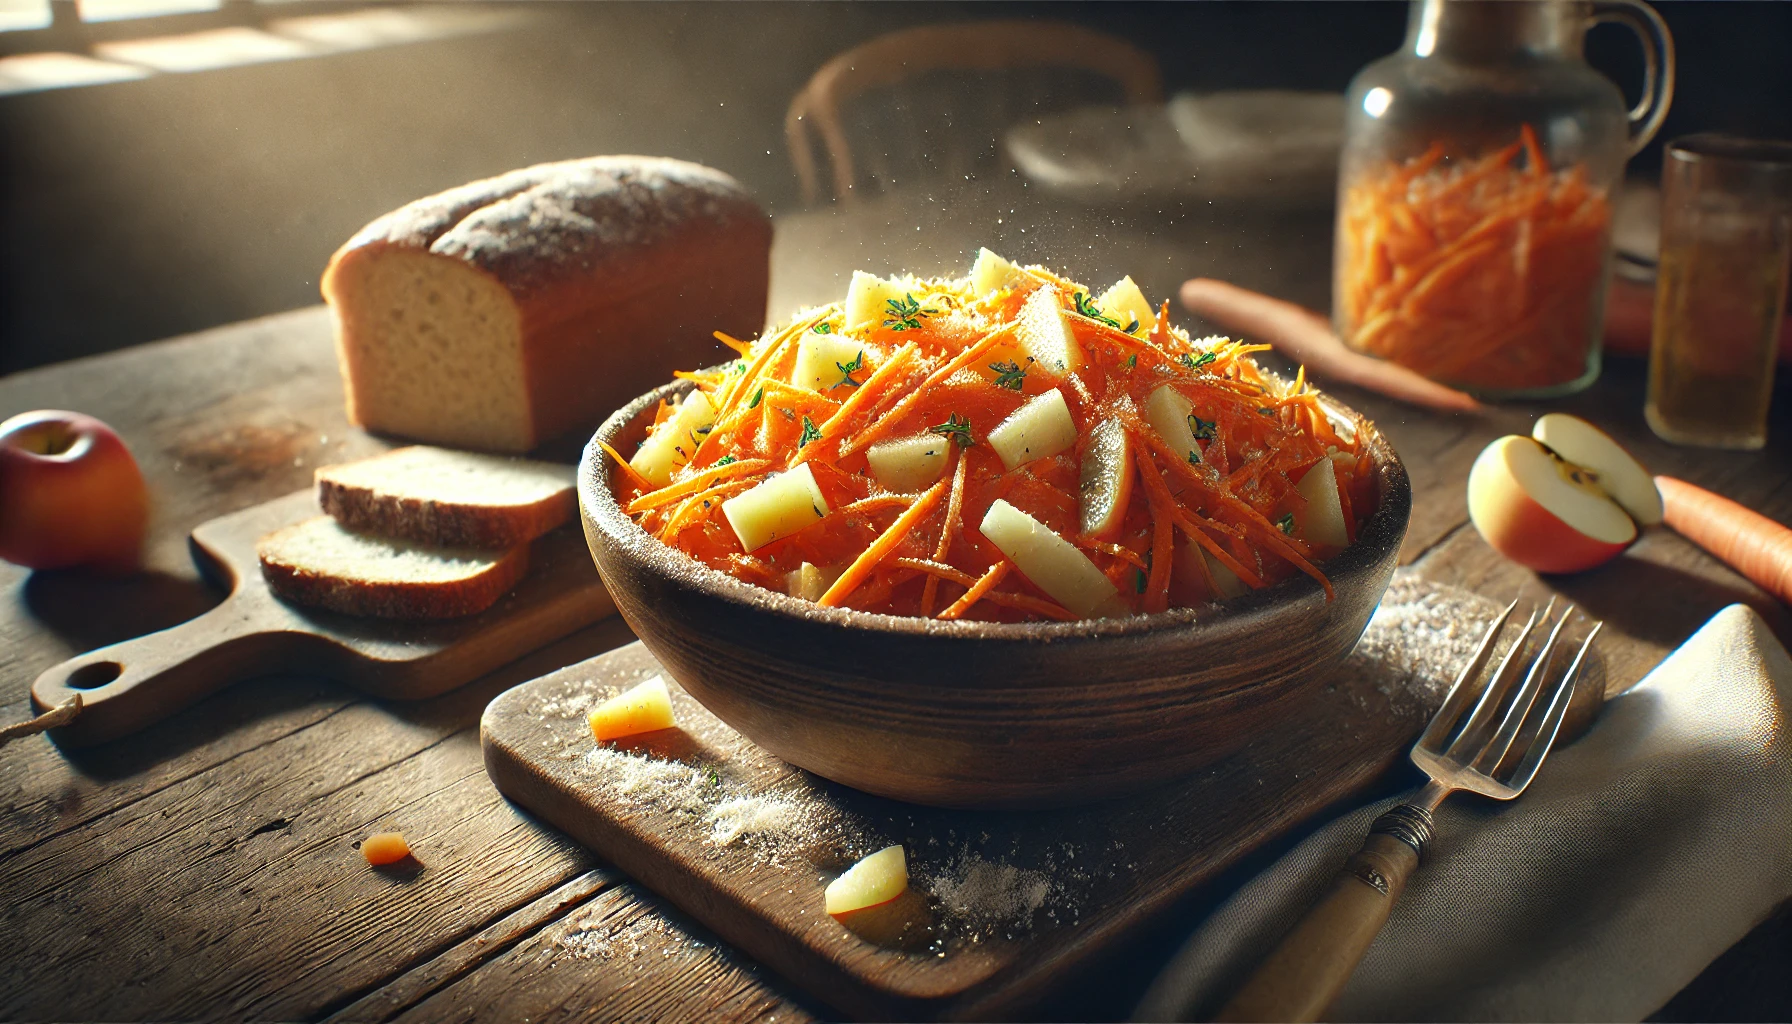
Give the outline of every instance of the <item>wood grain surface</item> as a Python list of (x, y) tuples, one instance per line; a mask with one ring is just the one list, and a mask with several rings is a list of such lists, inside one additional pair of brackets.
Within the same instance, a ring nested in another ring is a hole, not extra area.
[[(498, 797), (484, 776), (473, 731), (485, 703), (504, 690), (632, 640), (612, 618), (430, 701), (386, 703), (319, 676), (290, 673), (242, 681), (123, 741), (67, 752), (38, 736), (0, 747), (0, 926), (10, 945), (0, 964), (0, 1019), (317, 1019), (360, 1006), (364, 1019), (526, 1018), (646, 1016), (724, 1021), (839, 1016), (633, 884), (576, 882), (613, 868)], [(308, 487), (314, 467), (373, 454), (391, 445), (346, 425), (326, 310), (314, 307), (0, 379), (0, 418), (38, 407), (84, 410), (118, 428), (142, 466), (153, 496), (147, 574), (120, 580), (0, 568), (0, 721), (27, 718), (31, 680), (72, 655), (190, 620), (223, 598), (197, 574), (185, 541), (193, 525)], [(1345, 387), (1335, 393), (1376, 420), (1401, 454), (1415, 485), (1412, 523), (1399, 560), (1419, 576), (1492, 597), (1566, 595), (1608, 621), (1600, 642), (1613, 688), (1631, 684), (1725, 604), (1739, 600), (1760, 610), (1782, 640), (1792, 642), (1787, 609), (1670, 531), (1651, 530), (1620, 560), (1576, 577), (1539, 577), (1496, 556), (1467, 523), (1463, 489), (1472, 458), (1494, 436), (1525, 432), (1544, 407), (1580, 413), (1611, 431), (1653, 468), (1727, 495), (1783, 523), (1792, 522), (1792, 390), (1779, 386), (1771, 442), (1757, 454), (1681, 450), (1655, 440), (1642, 422), (1643, 364), (1613, 359), (1593, 390), (1557, 404), (1498, 408), (1478, 417), (1436, 417)], [(1129, 272), (1157, 300), (1189, 276), (1220, 277), (1319, 309), (1328, 308), (1330, 222), (1326, 217), (1255, 217), (1214, 209), (1081, 210), (997, 187), (961, 196), (940, 189), (778, 219), (771, 312), (840, 296), (853, 269), (959, 273), (982, 244), (1013, 258), (1058, 264), (1099, 285)], [(1066, 976), (1059, 994), (1031, 1015), (1066, 1020), (1123, 1019), (1174, 948), (1212, 904), (1280, 848), (1274, 844), (1162, 910)], [(1782, 909), (1660, 1012), (1665, 1020), (1792, 1018), (1792, 915)], [(601, 920), (641, 922), (640, 955), (579, 957), (555, 940), (588, 935), (581, 912), (602, 896)], [(410, 880), (371, 873), (352, 844), (380, 827), (399, 826), (417, 846), (424, 870)], [(545, 454), (571, 463), (583, 438)], [(696, 941), (702, 955), (667, 955)]]
[[(831, 783), (789, 765), (749, 742), (677, 687), (644, 645), (631, 645), (509, 691), (488, 706), (481, 725), (487, 768), (501, 791), (639, 878), (752, 955), (853, 1015), (881, 1019), (1029, 1016), (1071, 965), (1089, 957), (1180, 895), (1304, 818), (1368, 784), (1401, 757), (1500, 608), (1486, 598), (1408, 577), (1394, 583), (1352, 657), (1240, 751), (1196, 775), (1135, 797), (1078, 808), (1031, 812), (963, 812), (893, 802)], [(820, 911), (824, 884), (856, 859), (892, 843), (903, 844), (918, 900), (872, 925), (843, 926)], [(680, 727), (607, 746), (593, 744), (583, 717), (590, 705), (656, 674), (667, 679)], [(1035, 770), (1051, 773), (1057, 766), (1042, 754)]]
[(262, 536), (318, 515), (316, 493), (307, 489), (195, 526), (191, 538), (192, 553), (206, 577), (228, 592), (223, 602), (196, 618), (155, 633), (98, 648), (47, 670), (33, 683), (32, 698), (39, 709), (57, 707), (78, 692), (85, 703), (74, 722), (53, 731), (58, 745), (68, 748), (112, 740), (160, 720), (227, 684), (276, 671), (303, 671), (339, 680), (378, 697), (416, 700), (440, 694), (613, 613), (615, 608), (585, 553), (580, 535), (566, 527), (533, 541), (529, 571), (523, 580), (489, 609), (476, 615), (426, 622), (393, 622), (305, 608), (276, 598), (259, 569), (255, 547)]

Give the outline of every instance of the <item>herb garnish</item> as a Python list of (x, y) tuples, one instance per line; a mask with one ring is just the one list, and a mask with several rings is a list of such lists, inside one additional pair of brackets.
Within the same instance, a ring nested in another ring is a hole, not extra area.
[(732, 454), (728, 454), (717, 460), (715, 466), (723, 466), (731, 464), (737, 461), (737, 457)]
[(862, 348), (853, 359), (845, 363), (835, 362), (836, 367), (844, 374), (842, 380), (830, 386), (830, 390), (843, 386), (857, 387), (861, 386), (862, 382), (854, 380), (851, 375), (863, 369), (864, 352)]
[(910, 294), (906, 293), (903, 300), (890, 299), (886, 301), (888, 317), (883, 321), (883, 326), (894, 331), (917, 330), (921, 328), (920, 319), (937, 315), (938, 311), (930, 308), (922, 308), (919, 302)]
[(821, 431), (815, 426), (809, 417), (805, 415), (802, 419), (803, 429), (798, 444), (799, 448), (803, 447), (812, 442), (819, 439), (822, 435)]
[(1214, 362), (1217, 358), (1217, 354), (1211, 351), (1206, 351), (1197, 356), (1189, 354), (1183, 354), (1181, 358), (1184, 364), (1190, 369), (1198, 369)]
[(1123, 330), (1130, 334), (1136, 332), (1140, 326), (1140, 322), (1135, 316)]
[(823, 321), (816, 324), (812, 329), (813, 333), (820, 334), (830, 334), (834, 332), (831, 323), (827, 321)]
[(997, 371), (998, 377), (994, 382), (996, 386), (1015, 391), (1021, 391), (1027, 370), (1016, 361), (990, 363), (990, 369)]
[(1128, 369), (1132, 369), (1136, 368), (1138, 356), (1136, 352), (1129, 356), (1126, 362)]
[(1213, 440), (1217, 435), (1217, 421), (1206, 421), (1191, 413), (1187, 419), (1192, 435), (1198, 440)]
[(1073, 294), (1073, 301), (1077, 313), (1084, 316), (1109, 325), (1117, 329), (1121, 328), (1119, 321), (1112, 317), (1105, 315), (1084, 293), (1079, 291)]
[(1187, 459), (1190, 465), (1200, 465), (1202, 460), (1199, 449), (1192, 449), (1188, 452)]
[(746, 407), (750, 409), (756, 408), (761, 402), (763, 398), (764, 387), (760, 386), (756, 391)]
[(1292, 535), (1294, 528), (1294, 517), (1290, 511), (1273, 522), (1285, 535)]
[(1135, 588), (1136, 592), (1142, 594), (1145, 592), (1147, 583), (1147, 575), (1145, 571), (1141, 569), (1135, 569)]
[(930, 427), (929, 431), (946, 437), (955, 442), (962, 448), (968, 448), (975, 443), (971, 430), (970, 420), (953, 412), (946, 422)]

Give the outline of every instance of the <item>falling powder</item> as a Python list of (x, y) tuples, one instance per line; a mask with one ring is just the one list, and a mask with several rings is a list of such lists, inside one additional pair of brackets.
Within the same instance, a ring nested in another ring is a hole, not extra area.
[(945, 872), (931, 876), (926, 883), (945, 911), (977, 926), (1023, 924), (1044, 905), (1053, 892), (1053, 885), (1045, 873), (987, 860), (968, 852)]
[(780, 836), (792, 832), (800, 822), (799, 806), (789, 801), (763, 796), (729, 798), (722, 801), (709, 810), (706, 820), (711, 824), (710, 841), (717, 845), (726, 846), (745, 836)]

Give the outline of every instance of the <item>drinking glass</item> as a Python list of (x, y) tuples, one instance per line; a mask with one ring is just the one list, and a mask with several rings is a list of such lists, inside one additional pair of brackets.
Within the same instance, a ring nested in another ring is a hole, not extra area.
[(1792, 142), (1756, 140), (1717, 134), (1699, 134), (1675, 140), (1666, 147), (1662, 184), (1661, 236), (1646, 415), (1655, 434), (1676, 444), (1752, 450), (1764, 446), (1780, 324), (1785, 312), (1789, 267), (1792, 263)]

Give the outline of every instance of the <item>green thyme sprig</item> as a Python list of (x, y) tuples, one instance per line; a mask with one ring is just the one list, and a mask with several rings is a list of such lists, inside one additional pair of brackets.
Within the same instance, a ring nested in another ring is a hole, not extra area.
[(1276, 519), (1273, 523), (1286, 535), (1292, 535), (1295, 526), (1293, 514), (1289, 512)]
[(938, 309), (924, 308), (911, 294), (905, 293), (903, 300), (891, 299), (886, 300), (887, 316), (882, 325), (894, 331), (917, 330), (921, 328), (921, 319), (938, 315)]
[(1121, 329), (1121, 325), (1118, 320), (1103, 313), (1085, 293), (1079, 291), (1073, 294), (1073, 302), (1077, 313), (1081, 315), (1107, 324), (1117, 329)]
[(946, 422), (928, 428), (930, 432), (946, 437), (963, 448), (968, 448), (975, 444), (969, 419), (952, 413)]
[(862, 385), (861, 381), (854, 380), (852, 374), (863, 370), (864, 358), (864, 352), (862, 348), (853, 359), (845, 363), (835, 362), (836, 367), (843, 375), (841, 380), (830, 386), (830, 390), (845, 386), (856, 388)]
[(996, 386), (1015, 391), (1022, 391), (1027, 369), (1019, 364), (1018, 360), (1007, 362), (998, 362), (990, 365), (990, 369), (995, 371), (998, 375), (994, 382)]
[(1181, 358), (1183, 363), (1191, 370), (1197, 370), (1214, 362), (1217, 358), (1217, 354), (1211, 351), (1207, 351), (1197, 355), (1184, 353)]
[(803, 428), (798, 443), (799, 448), (804, 447), (808, 444), (821, 438), (822, 433), (807, 415), (802, 417)]
[(1198, 440), (1214, 440), (1217, 435), (1217, 421), (1207, 421), (1192, 413), (1186, 418), (1193, 437)]

